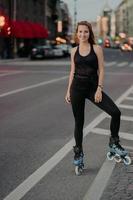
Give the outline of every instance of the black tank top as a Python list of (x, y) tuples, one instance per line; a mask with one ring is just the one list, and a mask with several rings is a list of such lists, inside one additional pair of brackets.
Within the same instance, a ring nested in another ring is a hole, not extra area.
[(87, 78), (88, 76), (88, 78), (92, 76), (97, 76), (98, 65), (98, 61), (96, 53), (94, 52), (93, 45), (91, 45), (90, 53), (87, 54), (89, 55), (84, 56), (80, 55), (79, 50), (79, 46), (78, 46), (74, 56), (75, 70), (74, 77), (83, 78)]

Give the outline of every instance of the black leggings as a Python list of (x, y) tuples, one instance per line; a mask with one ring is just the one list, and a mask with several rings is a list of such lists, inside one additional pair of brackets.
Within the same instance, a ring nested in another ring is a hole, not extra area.
[(119, 138), (118, 132), (119, 132), (120, 123), (120, 119), (121, 113), (117, 106), (116, 105), (109, 96), (107, 96), (103, 91), (102, 94), (102, 101), (98, 103), (95, 103), (94, 101), (94, 97), (96, 90), (96, 86), (97, 84), (92, 85), (94, 84), (89, 83), (86, 88), (82, 87), (83, 84), (80, 84), (80, 80), (78, 84), (77, 83), (77, 79), (76, 81), (74, 80), (72, 84), (70, 92), (71, 102), (73, 113), (75, 120), (75, 127), (74, 134), (76, 145), (77, 147), (82, 148), (83, 132), (84, 121), (84, 117), (85, 99), (87, 98), (97, 106), (107, 113), (111, 116), (111, 121), (110, 126), (111, 136), (115, 138)]

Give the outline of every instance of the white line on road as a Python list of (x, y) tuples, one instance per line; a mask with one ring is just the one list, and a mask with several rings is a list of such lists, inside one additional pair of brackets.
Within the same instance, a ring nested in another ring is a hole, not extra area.
[(24, 62), (20, 61), (17, 61), (13, 63), (8, 63), (5, 64), (8, 65), (12, 65), (13, 64), (14, 66), (18, 65), (29, 66), (37, 66), (35, 65), (44, 66), (49, 66), (47, 65), (58, 66), (56, 67), (64, 65), (66, 65), (64, 66), (69, 65), (70, 65), (70, 61), (66, 60), (62, 60), (58, 61), (57, 60), (49, 61), (44, 60), (46, 61), (40, 61), (34, 62), (36, 61), (32, 61), (28, 60), (30, 61), (22, 61)]
[(110, 162), (106, 159), (98, 173), (91, 186), (87, 192), (84, 198), (82, 199), (85, 200), (99, 200), (102, 195), (103, 192), (111, 175), (113, 170), (115, 166), (115, 162)]
[(47, 81), (41, 82), (37, 84), (32, 85), (22, 88), (18, 89), (8, 92), (1, 94), (0, 93), (0, 98), (14, 94), (27, 90), (35, 88), (49, 84), (57, 82), (68, 78), (68, 76), (63, 76), (63, 77), (55, 79), (54, 79)]
[(119, 106), (120, 108), (133, 109), (133, 106), (131, 105), (120, 104)]
[(39, 73), (43, 74), (41, 73), (55, 74), (61, 74), (59, 73), (63, 74), (61, 73), (66, 74), (67, 74), (70, 72), (63, 70), (58, 71), (60, 70), (51, 70), (53, 71), (49, 70), (28, 70), (24, 72), (29, 73), (36, 73), (34, 74)]
[(133, 97), (127, 97), (124, 99), (129, 100), (133, 100)]
[(0, 74), (0, 78), (1, 77), (9, 75), (13, 75), (17, 74), (24, 73), (24, 71), (18, 71), (14, 72), (8, 72)]
[[(106, 159), (98, 173), (91, 186), (86, 193), (83, 199), (84, 200), (100, 200), (101, 197), (105, 188), (106, 188), (106, 186), (112, 173), (116, 163), (112, 161), (111, 162)], [(124, 146), (124, 148), (131, 150), (133, 150), (133, 147), (129, 146)]]
[[(72, 139), (61, 149), (52, 157), (38, 169), (32, 174), (5, 198), (2, 200), (19, 200), (30, 190), (49, 172), (68, 154), (72, 148), (72, 147), (74, 144), (74, 139)], [(90, 133), (92, 129), (98, 125), (106, 116), (107, 115), (103, 112), (93, 120), (84, 130), (84, 137)], [(101, 185), (103, 184), (99, 183), (99, 191), (97, 192), (101, 191), (100, 193), (101, 195), (103, 191), (103, 187), (106, 187), (106, 181), (110, 176), (114, 167), (112, 163), (108, 169), (108, 173), (106, 177), (104, 176), (103, 175), (102, 179), (107, 179), (102, 181), (105, 182), (105, 184)], [(122, 99), (124, 98), (133, 90), (133, 86), (132, 86), (122, 95), (118, 99), (115, 103), (119, 103), (124, 100)], [(105, 167), (104, 167), (100, 170), (98, 174), (101, 173), (106, 173), (103, 171), (107, 171), (107, 165), (105, 160)], [(98, 193), (93, 189), (92, 191), (98, 195)], [(92, 197), (94, 195), (93, 193)], [(94, 199), (97, 200), (99, 199)], [(100, 174), (99, 176), (101, 176)], [(89, 200), (91, 200), (90, 198)], [(95, 187), (95, 184), (94, 185)]]
[[(95, 128), (91, 131), (94, 133), (102, 135), (110, 135), (110, 131), (106, 129), (99, 128)], [(122, 138), (128, 140), (133, 140), (133, 134), (125, 132), (119, 132), (120, 136), (120, 138)]]
[(133, 67), (133, 61), (129, 66), (129, 67)]
[(114, 62), (105, 62), (105, 67), (110, 67), (114, 65), (116, 65), (116, 61), (112, 61)]
[(122, 115), (121, 118), (122, 120), (129, 121), (133, 121), (133, 117), (127, 116)]
[[(121, 118), (121, 120), (129, 121), (133, 121), (133, 117), (122, 115)], [(107, 118), (111, 118), (108, 114), (107, 117)]]
[(128, 65), (128, 62), (120, 62), (122, 63), (118, 63), (117, 66), (118, 67), (123, 67)]
[[(32, 174), (23, 182), (13, 191), (6, 197), (2, 200), (19, 200), (33, 187), (50, 171), (68, 154), (72, 148), (72, 147), (74, 144), (74, 139), (71, 139), (69, 142), (52, 157), (45, 163)], [(105, 118), (104, 113), (102, 113), (89, 124), (84, 130), (84, 137), (88, 134), (89, 134), (92, 129), (101, 121)]]

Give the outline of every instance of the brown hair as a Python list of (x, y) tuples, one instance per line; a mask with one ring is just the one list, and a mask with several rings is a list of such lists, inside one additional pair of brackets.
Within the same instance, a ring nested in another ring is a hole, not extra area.
[(84, 25), (88, 27), (90, 34), (88, 41), (89, 43), (93, 45), (94, 43), (95, 45), (95, 38), (92, 28), (92, 26), (89, 22), (85, 21), (81, 21), (77, 23), (76, 31), (75, 36), (75, 42), (78, 43), (78, 39), (76, 35), (78, 31), (78, 26), (80, 25)]

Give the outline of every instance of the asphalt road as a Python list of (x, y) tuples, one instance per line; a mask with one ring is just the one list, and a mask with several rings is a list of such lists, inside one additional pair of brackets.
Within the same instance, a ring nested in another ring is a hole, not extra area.
[[(20, 199), (25, 200), (82, 200), (93, 183), (105, 161), (108, 148), (108, 144), (109, 118), (105, 115), (103, 115), (101, 110), (88, 101), (86, 102), (85, 121), (85, 135), (84, 142), (85, 164), (85, 169), (83, 173), (80, 177), (75, 176), (74, 167), (72, 163), (73, 159), (72, 145), (74, 144), (72, 139), (73, 137), (74, 122), (71, 110), (71, 106), (66, 104), (64, 100), (67, 86), (70, 67), (69, 57), (65, 59), (59, 59), (39, 61), (20, 60), (12, 61), (1, 61), (0, 64), (0, 199), (7, 200), (16, 200)], [(105, 73), (104, 90), (118, 105), (122, 112), (122, 116), (128, 116), (128, 118), (122, 120), (120, 131), (122, 133), (121, 138), (122, 144), (133, 148), (133, 137), (132, 133), (133, 123), (133, 59), (133, 53), (124, 53), (117, 50), (106, 49), (104, 53), (105, 57)], [(97, 198), (102, 200), (102, 195)], [(112, 170), (116, 167), (112, 165)], [(105, 186), (108, 184), (105, 181)]]

